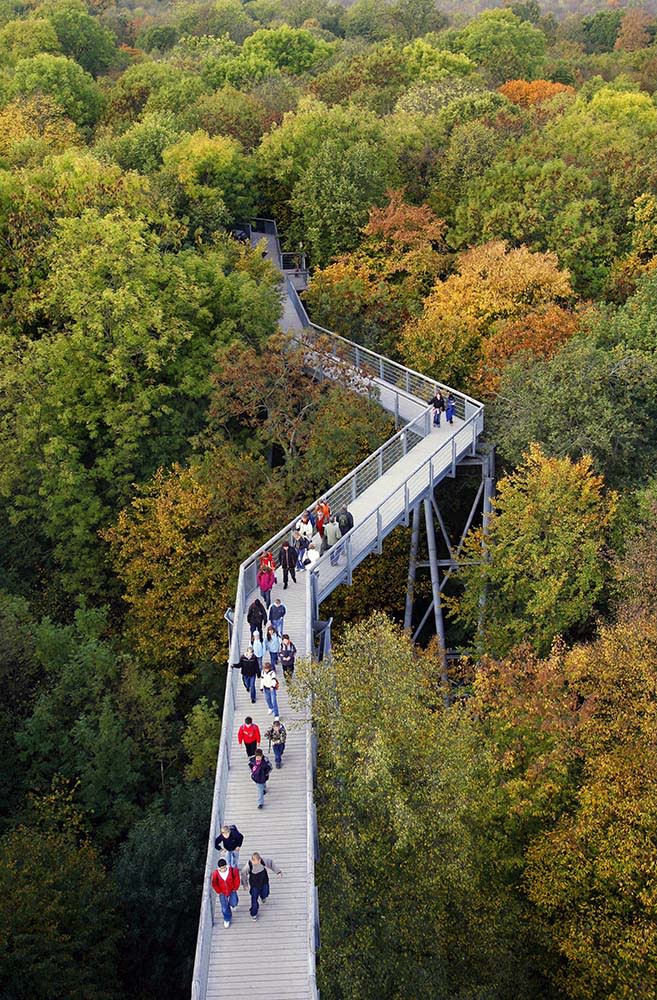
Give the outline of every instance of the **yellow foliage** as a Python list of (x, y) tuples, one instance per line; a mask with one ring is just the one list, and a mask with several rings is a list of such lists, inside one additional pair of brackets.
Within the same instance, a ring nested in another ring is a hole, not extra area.
[(482, 339), (490, 333), (496, 321), (518, 318), (541, 306), (567, 299), (572, 295), (569, 273), (559, 268), (557, 257), (552, 253), (533, 253), (525, 246), (510, 250), (504, 241), (494, 241), (472, 249), (460, 255), (456, 274), (436, 284), (424, 303), (424, 311), (419, 320), (410, 322), (402, 332), (400, 347), (405, 360), (411, 365), (433, 375), (443, 381), (462, 386), (470, 377), (480, 357)]
[(83, 142), (74, 123), (64, 115), (58, 104), (47, 95), (34, 95), (15, 99), (0, 110), (0, 156), (5, 158), (15, 165), (21, 165), (50, 153), (59, 153), (71, 146), (80, 146)]

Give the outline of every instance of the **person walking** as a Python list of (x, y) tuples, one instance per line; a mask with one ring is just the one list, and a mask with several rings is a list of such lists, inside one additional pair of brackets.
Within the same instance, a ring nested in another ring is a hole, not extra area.
[(280, 715), (277, 700), (277, 691), (279, 687), (278, 679), (276, 673), (271, 664), (266, 664), (260, 680), (260, 687), (264, 694), (265, 700), (268, 706), (268, 714)]
[(238, 731), (238, 743), (245, 747), (247, 757), (249, 759), (255, 755), (257, 747), (261, 740), (261, 735), (258, 725), (254, 723), (251, 716), (247, 716)]
[[(324, 532), (324, 545), (325, 551), (333, 548), (342, 536), (338, 521), (335, 516), (331, 516), (329, 520), (325, 525)], [(330, 560), (331, 564), (335, 565), (339, 558), (339, 551), (334, 551), (331, 555)]]
[(446, 420), (448, 424), (453, 424), (453, 419), (455, 412), (456, 405), (454, 396), (450, 391), (447, 396), (446, 405)]
[(237, 892), (240, 886), (240, 873), (238, 867), (229, 867), (225, 859), (220, 858), (217, 863), (217, 867), (212, 875), (211, 881), (212, 887), (218, 895), (221, 906), (225, 928), (229, 928), (232, 920), (232, 909), (238, 906), (239, 898)]
[(255, 655), (253, 647), (249, 646), (240, 659), (240, 669), (244, 686), (247, 691), (250, 695), (252, 704), (256, 702), (256, 678), (260, 678), (262, 671), (257, 656)]
[(288, 589), (288, 576), (291, 576), (293, 582), (296, 583), (296, 571), (298, 559), (298, 554), (297, 549), (287, 541), (284, 541), (279, 553), (278, 561), (282, 571), (283, 579), (283, 589)]
[(307, 509), (296, 523), (295, 528), (303, 539), (310, 543), (314, 534), (315, 530), (313, 522), (310, 513)]
[(249, 624), (251, 632), (258, 631), (261, 641), (264, 637), (263, 628), (267, 620), (267, 611), (260, 600), (257, 597), (251, 604), (247, 612), (247, 621)]
[(269, 742), (269, 752), (273, 746), (275, 762), (275, 767), (279, 770), (282, 766), (282, 757), (285, 749), (286, 737), (286, 730), (282, 722), (276, 717), (270, 729), (266, 731), (265, 737)]
[(269, 612), (269, 621), (275, 630), (279, 637), (282, 636), (283, 632), (284, 619), (286, 614), (286, 608), (280, 598), (276, 598), (274, 602), (270, 607)]
[(354, 524), (353, 516), (348, 509), (347, 505), (343, 505), (338, 514), (338, 524), (340, 528), (341, 534), (343, 536), (350, 530), (353, 528)]
[(257, 631), (252, 634), (252, 646), (253, 652), (257, 659), (259, 664), (260, 670), (263, 668), (264, 644)]
[(256, 578), (256, 582), (267, 609), (271, 606), (271, 591), (276, 581), (275, 573), (270, 567), (260, 568)]
[(258, 809), (264, 808), (264, 799), (266, 792), (266, 785), (272, 768), (268, 759), (264, 754), (262, 750), (258, 749), (255, 753), (253, 760), (249, 762), (252, 780), (256, 783), (258, 798)]
[(297, 557), (296, 571), (304, 571), (304, 561), (309, 542), (307, 538), (302, 536), (299, 531), (295, 530), (293, 533), (293, 545), (290, 547), (296, 549)]
[(285, 678), (288, 680), (292, 677), (294, 670), (296, 653), (297, 651), (288, 634), (283, 634), (279, 656)]
[(277, 665), (281, 642), (279, 634), (272, 624), (267, 627), (267, 632), (265, 640), (265, 650), (269, 655), (271, 667), (275, 670)]
[(312, 568), (319, 559), (320, 555), (314, 543), (311, 543), (309, 546), (305, 556), (304, 565), (305, 565), (312, 569)]
[(440, 426), (440, 420), (441, 412), (445, 411), (446, 406), (444, 398), (437, 386), (436, 391), (429, 404), (433, 407), (433, 422), (434, 426)]
[(282, 878), (283, 872), (275, 863), (273, 859), (263, 858), (258, 852), (254, 852), (249, 860), (243, 868), (243, 876), (244, 884), (248, 887), (251, 899), (250, 914), (253, 920), (257, 919), (260, 902), (264, 904), (269, 896), (270, 890), (268, 870)]
[(217, 851), (226, 850), (226, 860), (229, 867), (239, 868), (239, 861), (240, 847), (242, 846), (244, 838), (235, 824), (230, 825), (226, 824), (221, 827), (220, 833), (215, 840), (215, 848)]

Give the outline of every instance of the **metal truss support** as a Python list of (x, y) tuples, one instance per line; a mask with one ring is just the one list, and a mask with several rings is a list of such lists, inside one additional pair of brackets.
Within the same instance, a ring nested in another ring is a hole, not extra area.
[(428, 498), (424, 500), (425, 520), (432, 589), (433, 604), (436, 632), (439, 642), (439, 655), (442, 681), (447, 684), (445, 635), (441, 596), (439, 568), (437, 562), (437, 553), (433, 513), (431, 500)]
[(412, 618), (418, 547), (419, 543), (420, 523), (420, 516), (419, 507), (413, 507), (412, 517), (411, 542), (410, 547), (406, 597), (404, 624), (404, 629), (410, 629), (412, 622)]
[[(436, 632), (442, 649), (443, 665), (446, 655), (444, 625), (441, 595), (450, 577), (457, 568), (465, 539), (479, 511), (482, 512), (483, 526), (486, 533), (491, 512), (495, 481), (494, 449), (487, 451), (465, 459), (461, 464), (476, 465), (481, 468), (481, 479), (456, 548), (452, 546), (440, 509), (433, 494), (425, 502), (425, 521), (427, 537), (428, 559), (422, 560), (417, 558), (419, 543), (419, 510), (415, 507), (409, 556), (409, 569), (404, 624), (404, 628), (411, 628), (414, 589), (417, 569), (428, 568), (431, 574), (432, 588), (432, 600), (412, 634), (412, 640), (416, 641), (433, 612), (436, 625)], [(439, 558), (434, 517), (439, 527), (439, 533), (446, 552), (446, 558)]]

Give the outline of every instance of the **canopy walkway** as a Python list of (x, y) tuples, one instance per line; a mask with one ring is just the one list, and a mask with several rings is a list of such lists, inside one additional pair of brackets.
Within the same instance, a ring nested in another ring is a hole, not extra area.
[[(192, 1000), (229, 999), (246, 994), (253, 1000), (311, 1000), (318, 997), (315, 974), (319, 927), (314, 867), (318, 846), (313, 791), (314, 769), (313, 733), (304, 713), (292, 710), (280, 669), (279, 711), (288, 733), (283, 769), (272, 771), (265, 808), (259, 811), (244, 751), (237, 743), (237, 727), (251, 714), (263, 734), (272, 722), (260, 693), (253, 707), (235, 668), (250, 639), (245, 613), (257, 593), (256, 580), (259, 556), (267, 550), (277, 554), (284, 540), (289, 539), (301, 512), (240, 565), (231, 632), (230, 653), (192, 987)], [(320, 605), (338, 585), (351, 583), (354, 568), (372, 552), (381, 552), (384, 539), (398, 524), (406, 524), (443, 478), (456, 475), (457, 464), (474, 454), (483, 426), (483, 406), (472, 398), (310, 323), (293, 284), (299, 269), (281, 251), (275, 223), (259, 219), (252, 226), (252, 242), (265, 241), (266, 254), (283, 274), (281, 330), (293, 332), (321, 377), (343, 379), (354, 391), (370, 393), (396, 420), (400, 430), (344, 478), (321, 494), (335, 513), (345, 503), (355, 519), (353, 529), (284, 591), (279, 569), (271, 600), (281, 597), (287, 609), (284, 629), (297, 647), (298, 658), (326, 654), (330, 646), (330, 628), (320, 651), (316, 637)], [(255, 924), (248, 915), (248, 892), (243, 892), (230, 929), (225, 929), (209, 881), (218, 857), (213, 845), (222, 823), (235, 823), (245, 836), (241, 859), (243, 865), (254, 850), (274, 859), (283, 870), (283, 878), (273, 877), (271, 898)], [(433, 428), (429, 401), (437, 386), (456, 397), (454, 424)]]

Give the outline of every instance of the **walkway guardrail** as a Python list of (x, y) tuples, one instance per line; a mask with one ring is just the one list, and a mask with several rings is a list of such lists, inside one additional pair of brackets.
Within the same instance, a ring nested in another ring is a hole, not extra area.
[[(436, 436), (436, 449), (422, 459), (401, 485), (394, 488), (346, 534), (334, 549), (322, 556), (305, 578), (308, 614), (306, 625), (308, 654), (313, 648), (313, 613), (336, 585), (351, 581), (354, 568), (373, 550), (381, 551), (382, 539), (400, 522), (408, 522), (410, 508), (431, 491), (438, 476), (454, 474), (460, 457), (474, 449), (483, 427), (483, 405), (474, 399), (310, 322), (304, 307), (288, 276), (283, 284), (303, 329), (301, 343), (324, 363), (324, 376), (331, 377), (350, 369), (356, 374), (348, 383), (362, 392), (370, 383), (395, 399), (393, 410), (399, 418), (402, 398), (409, 400), (421, 411), (340, 481), (315, 500), (326, 499), (333, 510), (353, 503), (359, 496), (432, 433), (431, 407), (427, 403), (437, 387), (454, 395), (457, 415), (463, 422), (446, 441)], [(277, 551), (290, 536), (303, 511), (299, 512), (286, 526), (269, 539), (239, 566), (221, 731), (192, 986), (192, 1000), (205, 1000), (206, 996), (214, 912), (211, 876), (214, 865), (214, 841), (222, 821), (228, 783), (238, 672), (231, 667), (239, 662), (241, 651), (241, 633), (249, 596), (255, 592), (259, 558), (265, 551)], [(313, 868), (318, 854), (317, 826), (311, 779), (307, 784), (307, 859), (308, 969), (309, 993), (313, 1000), (317, 998), (315, 954), (319, 939), (319, 911)], [(260, 219), (251, 221), (252, 232), (272, 238), (277, 267), (282, 271), (283, 257), (275, 221)], [(313, 731), (308, 727), (306, 737), (306, 766), (308, 775), (314, 774)], [(339, 552), (346, 562), (330, 563)]]

